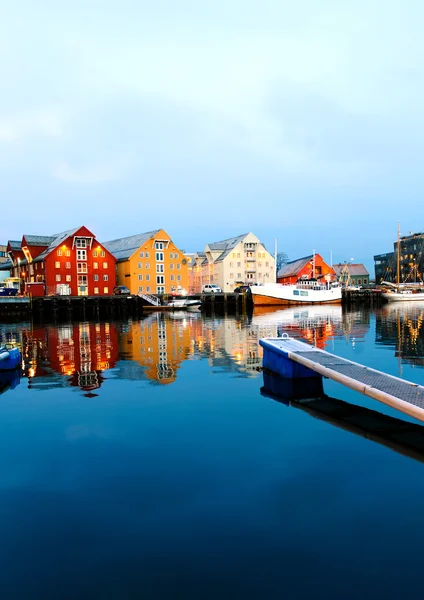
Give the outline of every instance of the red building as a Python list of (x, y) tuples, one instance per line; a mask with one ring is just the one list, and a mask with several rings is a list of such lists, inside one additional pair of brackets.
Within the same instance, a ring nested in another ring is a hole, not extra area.
[(277, 274), (277, 282), (284, 284), (292, 284), (296, 283), (298, 279), (305, 278), (312, 278), (323, 279), (326, 281), (332, 281), (336, 279), (336, 275), (334, 269), (326, 263), (319, 254), (315, 254), (292, 261), (285, 264), (281, 267)]
[(25, 257), (21, 259), (13, 254), (12, 260), (19, 265), (19, 275), (25, 283), (30, 282), (43, 282), (46, 295), (64, 294), (77, 295), (111, 295), (116, 282), (116, 259), (95, 237), (86, 227), (82, 226), (53, 236), (46, 236), (24, 235), (21, 244), (21, 251)]

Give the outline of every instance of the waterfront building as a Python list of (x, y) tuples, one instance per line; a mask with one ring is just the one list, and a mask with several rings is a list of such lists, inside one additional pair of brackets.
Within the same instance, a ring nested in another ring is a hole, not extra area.
[(398, 241), (396, 240), (393, 245), (394, 249), (393, 252), (374, 256), (374, 263), (376, 283), (381, 283), (381, 281), (397, 282), (398, 270), (397, 264), (399, 258), (399, 283), (406, 283), (419, 282), (423, 281), (424, 265), (424, 233), (415, 233), (400, 237), (399, 255), (398, 252)]
[(332, 265), (335, 272), (338, 280), (349, 285), (367, 285), (369, 282), (369, 273), (364, 265), (359, 263), (355, 264), (345, 262)]
[(58, 293), (73, 295), (111, 295), (116, 282), (116, 259), (103, 245), (99, 243), (92, 232), (83, 226), (51, 236), (24, 235), (18, 248), (19, 242), (10, 241), (8, 245), (16, 274), (27, 287), (27, 293), (29, 288), (35, 289), (31, 284), (39, 283), (36, 295), (53, 295)]
[(190, 262), (189, 277), (190, 277), (189, 288), (192, 293), (200, 293), (203, 285), (213, 283), (217, 285), (225, 292), (232, 292), (237, 285), (271, 282), (275, 282), (275, 262), (274, 258), (256, 236), (252, 232), (220, 241), (207, 244), (204, 251), (196, 253)]
[(287, 284), (295, 284), (299, 278), (323, 278), (328, 281), (336, 280), (336, 274), (334, 269), (324, 261), (320, 254), (314, 254), (285, 263), (277, 273), (277, 279), (278, 283)]
[(115, 257), (117, 261), (117, 284), (126, 286), (132, 294), (145, 293), (156, 294), (171, 293), (179, 288), (188, 289), (188, 260), (183, 251), (176, 247), (171, 238), (163, 229), (157, 230), (108, 241), (104, 245)]
[(7, 245), (0, 244), (0, 264), (4, 263), (8, 261), (7, 249)]

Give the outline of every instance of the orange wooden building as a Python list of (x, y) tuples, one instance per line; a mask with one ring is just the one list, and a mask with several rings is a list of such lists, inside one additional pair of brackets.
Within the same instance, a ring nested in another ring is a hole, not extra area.
[(295, 284), (297, 280), (303, 278), (307, 279), (312, 278), (323, 279), (326, 281), (332, 281), (336, 280), (336, 274), (333, 268), (325, 262), (319, 253), (288, 262), (281, 267), (277, 274), (277, 282), (284, 284)]

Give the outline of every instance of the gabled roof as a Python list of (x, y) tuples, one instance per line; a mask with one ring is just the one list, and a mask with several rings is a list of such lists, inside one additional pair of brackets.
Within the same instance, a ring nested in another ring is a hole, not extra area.
[(346, 274), (350, 273), (351, 276), (369, 276), (369, 272), (363, 264), (338, 263), (340, 264), (333, 264), (333, 268), (337, 276), (341, 276), (343, 269), (347, 269), (345, 271)]
[(21, 245), (21, 241), (11, 240), (9, 240), (8, 243), (8, 248), (10, 245), (11, 251), (19, 251), (22, 249)]
[(4, 261), (6, 262), (0, 262), (0, 271), (8, 270), (9, 271), (13, 266), (12, 262), (9, 260)]
[(300, 271), (303, 268), (308, 264), (308, 262), (312, 260), (314, 255), (310, 255), (305, 257), (297, 259), (293, 261), (288, 262), (281, 267), (277, 274), (277, 278), (282, 278), (296, 276)]
[(29, 235), (24, 235), (23, 238), (29, 246), (49, 246), (55, 238), (51, 236)]
[(221, 251), (221, 253), (215, 262), (220, 262), (225, 259), (232, 250), (250, 234), (246, 233), (236, 237), (228, 238), (228, 239), (212, 243), (207, 245), (211, 252)]
[[(54, 235), (49, 238), (51, 241), (49, 245), (40, 255), (35, 258), (33, 262), (38, 262), (44, 259), (47, 255), (64, 241), (68, 238), (72, 236), (82, 228), (82, 226), (80, 226)], [(37, 237), (42, 237), (41, 235)], [(25, 239), (27, 239), (25, 235)], [(47, 239), (47, 237), (44, 238)]]
[(140, 248), (144, 243), (158, 234), (161, 230), (160, 229), (144, 233), (117, 239), (103, 243), (104, 247), (116, 257), (118, 261), (126, 260)]

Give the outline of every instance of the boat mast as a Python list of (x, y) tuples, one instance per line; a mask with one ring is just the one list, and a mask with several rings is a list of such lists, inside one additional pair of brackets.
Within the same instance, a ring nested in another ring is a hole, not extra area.
[(398, 239), (397, 258), (397, 284), (399, 287), (400, 281), (400, 224), (398, 221)]

